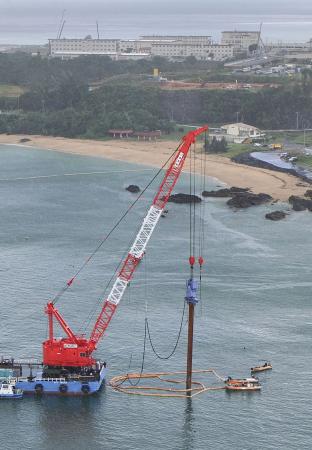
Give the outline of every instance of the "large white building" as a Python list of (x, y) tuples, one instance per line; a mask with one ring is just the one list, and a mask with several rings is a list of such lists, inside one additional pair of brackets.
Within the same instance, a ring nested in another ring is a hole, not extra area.
[(174, 60), (181, 59), (185, 59), (186, 57), (193, 56), (200, 60), (209, 60), (222, 61), (233, 57), (233, 47), (228, 45), (208, 44), (201, 44), (184, 42), (180, 41), (168, 42), (162, 41), (164, 42), (153, 43), (151, 48), (151, 52), (152, 56), (160, 56), (168, 58)]
[(310, 41), (308, 42), (303, 43), (289, 42), (282, 42), (266, 43), (265, 45), (265, 49), (267, 53), (272, 54), (290, 54), (294, 53), (311, 52), (312, 48), (312, 42)]
[(49, 55), (52, 57), (59, 57), (65, 59), (85, 55), (105, 55), (109, 56), (113, 59), (137, 59), (148, 58), (152, 56), (162, 56), (171, 59), (184, 59), (189, 56), (193, 56), (200, 60), (211, 60), (222, 61), (233, 57), (233, 47), (230, 45), (222, 45), (214, 44), (210, 36), (143, 36), (139, 39), (124, 40), (114, 39), (93, 39), (90, 37), (83, 39), (49, 39)]
[(150, 57), (150, 50), (144, 49), (144, 44), (140, 45), (131, 45), (126, 41), (122, 41), (118, 39), (98, 39), (87, 38), (83, 39), (49, 39), (49, 55), (52, 57), (58, 57), (64, 59), (69, 59), (80, 56), (87, 55), (93, 55), (108, 56), (115, 60), (120, 60), (129, 59), (136, 60)]
[(241, 143), (247, 139), (256, 140), (262, 139), (266, 136), (261, 130), (253, 126), (244, 123), (238, 122), (240, 123), (235, 123), (224, 125), (220, 128), (222, 134), (226, 139), (226, 140), (230, 142)]
[(212, 40), (211, 36), (200, 36), (163, 35), (144, 35), (138, 40), (128, 40), (120, 41), (120, 47), (121, 51), (134, 51), (139, 52), (141, 51), (150, 52), (152, 56), (162, 56), (171, 59), (183, 59), (189, 56), (194, 56), (200, 60), (206, 60), (213, 59), (219, 61), (233, 57), (233, 51), (232, 46), (214, 44)]
[(121, 40), (119, 41), (119, 45), (120, 51), (125, 52), (131, 53), (132, 52), (142, 52), (151, 53), (152, 46), (155, 44), (160, 43), (169, 43), (176, 42), (172, 39), (162, 39), (164, 40), (158, 39), (130, 39), (128, 40)]
[(222, 33), (221, 44), (226, 45), (232, 45), (234, 48), (234, 53), (245, 52), (249, 50), (250, 45), (255, 45), (259, 44), (260, 40), (260, 32), (256, 31), (223, 31)]
[(116, 53), (119, 49), (119, 39), (94, 39), (90, 38), (80, 39), (67, 39), (49, 39), (49, 52), (50, 56), (76, 55), (83, 54), (111, 54)]
[(212, 37), (210, 36), (185, 35), (184, 35), (145, 35), (140, 37), (140, 40), (159, 41), (179, 41), (198, 44), (212, 44), (213, 42)]

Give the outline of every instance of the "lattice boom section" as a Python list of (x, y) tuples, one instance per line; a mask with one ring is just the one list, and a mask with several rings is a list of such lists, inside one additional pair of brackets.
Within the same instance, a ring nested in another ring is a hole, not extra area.
[(153, 203), (157, 208), (162, 209), (164, 208), (175, 185), (183, 166), (189, 146), (184, 143), (181, 148), (181, 150), (178, 154), (167, 172), (167, 173), (155, 198)]
[(143, 255), (148, 242), (161, 215), (162, 209), (157, 208), (153, 205), (149, 210), (140, 229), (135, 241), (133, 245), (130, 250), (130, 254), (138, 258), (142, 258)]
[[(97, 343), (104, 333), (109, 324), (112, 317), (116, 309), (116, 305), (113, 304), (106, 301), (94, 327), (92, 333), (90, 340), (94, 347), (95, 347)], [(92, 347), (90, 350), (92, 351)]]
[(145, 248), (161, 215), (162, 211), (154, 206), (152, 206), (146, 216), (132, 247), (131, 248), (129, 253), (116, 280), (108, 297), (107, 301), (117, 306), (123, 295), (128, 283), (132, 276), (137, 266), (144, 255)]
[(174, 170), (173, 172), (169, 174), (165, 182), (162, 187), (161, 191), (159, 192), (159, 196), (157, 200), (157, 206), (163, 209), (167, 202), (170, 195), (172, 191), (179, 172), (178, 170)]
[(127, 286), (128, 282), (128, 281), (119, 277), (118, 276), (109, 295), (107, 301), (115, 305), (117, 305), (120, 301)]

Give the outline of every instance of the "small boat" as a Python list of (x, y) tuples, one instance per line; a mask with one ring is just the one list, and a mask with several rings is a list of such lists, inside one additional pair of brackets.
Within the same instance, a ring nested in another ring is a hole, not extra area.
[(0, 399), (3, 398), (8, 398), (19, 399), (23, 397), (23, 391), (20, 389), (16, 388), (16, 383), (14, 379), (7, 379), (6, 381), (2, 381), (0, 384)]
[(225, 382), (226, 384), (225, 389), (228, 391), (259, 391), (261, 388), (261, 384), (260, 384), (258, 379), (253, 377), (244, 379), (232, 379), (230, 376)]
[(272, 370), (272, 366), (271, 363), (267, 362), (266, 362), (262, 365), (253, 367), (252, 369), (251, 367), (251, 373), (261, 372), (263, 371)]

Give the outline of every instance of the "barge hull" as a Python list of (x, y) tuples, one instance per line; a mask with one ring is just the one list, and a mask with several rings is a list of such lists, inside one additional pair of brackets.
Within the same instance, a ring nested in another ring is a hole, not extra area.
[(81, 381), (52, 378), (36, 378), (31, 381), (26, 378), (19, 378), (16, 383), (16, 387), (23, 390), (24, 394), (41, 395), (46, 395), (79, 396), (85, 396), (97, 393), (101, 388), (105, 382), (106, 374), (106, 368), (103, 366), (99, 374), (99, 379), (97, 380), (85, 382), (86, 381)]

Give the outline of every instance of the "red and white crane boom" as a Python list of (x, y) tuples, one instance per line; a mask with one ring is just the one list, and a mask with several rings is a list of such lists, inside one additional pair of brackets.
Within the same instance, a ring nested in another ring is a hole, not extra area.
[[(145, 250), (148, 243), (157, 224), (165, 206), (182, 170), (184, 163), (190, 148), (195, 141), (197, 136), (207, 131), (208, 127), (206, 126), (191, 131), (183, 137), (172, 162), (167, 170), (159, 189), (136, 237), (123, 263), (110, 292), (103, 306), (94, 326), (89, 340), (75, 335), (56, 309), (53, 303), (48, 303), (46, 310), (49, 317), (49, 339), (43, 343), (44, 365), (50, 365), (77, 366), (85, 366), (94, 362), (91, 355), (108, 326), (121, 299), (129, 282), (132, 278), (137, 266), (144, 256)], [(56, 318), (67, 335), (67, 338), (57, 339), (53, 338), (53, 317)]]
[(105, 331), (124, 293), (128, 283), (131, 279), (136, 268), (143, 256), (147, 245), (149, 241), (172, 191), (178, 179), (181, 172), (190, 147), (195, 141), (197, 136), (206, 131), (209, 128), (206, 126), (190, 132), (184, 136), (174, 159), (168, 169), (157, 193), (131, 248), (125, 260), (113, 286), (91, 333), (90, 344), (95, 346)]

